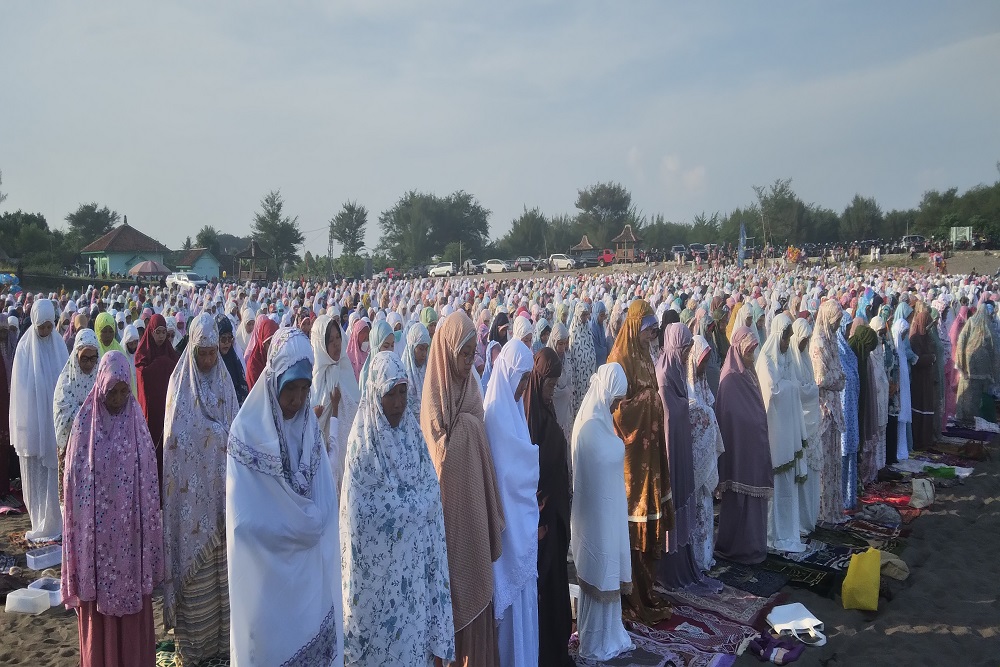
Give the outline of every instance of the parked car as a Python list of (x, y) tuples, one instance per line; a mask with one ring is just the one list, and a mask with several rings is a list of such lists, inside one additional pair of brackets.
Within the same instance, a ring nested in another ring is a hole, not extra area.
[(683, 260), (687, 260), (691, 258), (689, 258), (687, 248), (683, 245), (678, 244), (671, 247), (670, 255), (668, 259), (672, 261), (676, 260), (679, 253)]
[(555, 270), (573, 270), (576, 266), (574, 259), (564, 254), (554, 254), (549, 256), (549, 265)]
[(453, 262), (440, 262), (432, 267), (428, 272), (429, 277), (451, 277), (457, 273), (456, 267)]
[(593, 250), (575, 253), (570, 257), (574, 260), (575, 268), (585, 268), (598, 266), (598, 252)]
[(598, 266), (602, 267), (610, 265), (614, 263), (615, 259), (615, 254), (612, 250), (608, 249), (604, 249), (598, 254), (597, 261)]
[(183, 289), (193, 288), (198, 289), (205, 287), (209, 284), (197, 274), (188, 272), (180, 272), (171, 274), (166, 279), (167, 287), (177, 287)]
[(484, 273), (504, 273), (511, 270), (511, 266), (505, 261), (498, 259), (490, 259), (485, 262), (484, 266)]
[(708, 250), (704, 244), (696, 243), (688, 245), (688, 255), (692, 260), (700, 256), (702, 260), (708, 260)]
[(413, 279), (422, 278), (427, 276), (428, 266), (417, 265), (409, 268), (404, 272), (403, 277), (406, 279)]
[(461, 271), (464, 275), (477, 275), (483, 273), (483, 269), (484, 265), (479, 263), (476, 259), (471, 258), (462, 262)]
[(927, 245), (926, 238), (920, 235), (908, 235), (901, 238), (901, 245), (904, 252), (908, 252), (911, 247), (915, 248), (918, 252), (926, 250)]
[(373, 277), (377, 279), (384, 279), (388, 280), (403, 278), (403, 273), (393, 267), (387, 267), (382, 271), (373, 275)]
[(512, 266), (514, 271), (522, 271), (535, 270), (542, 267), (539, 265), (545, 263), (530, 256), (519, 256), (513, 261)]

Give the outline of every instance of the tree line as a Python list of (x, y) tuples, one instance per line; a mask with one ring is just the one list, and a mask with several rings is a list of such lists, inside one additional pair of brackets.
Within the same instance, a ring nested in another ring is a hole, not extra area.
[[(265, 194), (249, 224), (249, 236), (226, 234), (211, 225), (203, 225), (194, 240), (187, 236), (181, 250), (204, 246), (218, 257), (243, 251), (251, 239), (273, 256), (279, 272), (315, 276), (360, 274), (369, 260), (376, 269), (391, 265), (402, 268), (429, 263), (433, 257), (456, 262), (466, 259), (511, 258), (521, 255), (545, 256), (566, 251), (586, 236), (595, 248), (611, 247), (611, 240), (630, 224), (644, 247), (666, 249), (675, 244), (706, 243), (737, 244), (741, 223), (760, 246), (765, 240), (781, 247), (788, 244), (850, 242), (875, 238), (897, 239), (908, 232), (947, 240), (951, 226), (972, 226), (974, 233), (995, 242), (1000, 241), (1000, 181), (978, 185), (960, 193), (958, 188), (925, 191), (917, 207), (884, 211), (875, 198), (858, 194), (840, 211), (804, 201), (793, 191), (791, 178), (752, 188), (755, 196), (744, 205), (726, 213), (698, 214), (689, 222), (668, 221), (662, 214), (645, 215), (636, 205), (627, 187), (615, 181), (594, 184), (578, 191), (573, 213), (547, 214), (537, 207), (525, 208), (501, 237), (490, 240), (491, 211), (463, 189), (444, 196), (410, 190), (378, 215), (379, 241), (372, 249), (365, 246), (369, 209), (351, 199), (327, 222), (327, 251), (302, 247), (305, 239), (297, 216), (288, 215), (279, 189)], [(43, 214), (19, 211), (0, 214), (0, 249), (34, 271), (55, 273), (78, 262), (80, 249), (113, 229), (121, 220), (120, 213), (91, 201), (65, 216), (65, 228), (50, 227)], [(0, 204), (7, 195), (0, 190)]]

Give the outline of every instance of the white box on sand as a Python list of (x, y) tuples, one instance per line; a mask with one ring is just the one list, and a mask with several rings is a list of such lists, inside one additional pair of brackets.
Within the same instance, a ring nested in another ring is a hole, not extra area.
[(27, 568), (38, 571), (60, 564), (62, 556), (62, 549), (61, 545), (55, 544), (28, 551), (26, 554)]
[(10, 592), (7, 596), (5, 611), (8, 613), (19, 613), (38, 614), (43, 612), (50, 608), (50, 600), (48, 591), (26, 588)]
[(50, 606), (56, 606), (60, 605), (62, 601), (61, 588), (61, 580), (48, 577), (43, 577), (29, 584), (28, 588), (34, 590), (41, 590), (47, 592), (49, 596), (49, 602)]

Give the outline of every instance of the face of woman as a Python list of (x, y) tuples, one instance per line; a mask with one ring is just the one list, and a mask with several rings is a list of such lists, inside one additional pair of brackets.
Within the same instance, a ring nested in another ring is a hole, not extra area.
[[(36, 327), (36, 332), (40, 338), (46, 338), (51, 335), (54, 327), (52, 322), (44, 322)], [(112, 331), (112, 336), (114, 335)]]
[(131, 391), (129, 384), (123, 381), (119, 381), (106, 395), (104, 401), (106, 409), (112, 414), (118, 414), (123, 410), (127, 403)]
[(166, 340), (168, 331), (166, 327), (160, 326), (153, 330), (153, 339), (154, 343), (158, 346), (163, 344)]
[(429, 323), (426, 327), (428, 329), (429, 335), (433, 338), (436, 327), (437, 321)]
[(644, 348), (648, 349), (650, 345), (657, 336), (659, 330), (654, 325), (640, 331), (639, 339), (640, 343)]
[(515, 401), (520, 401), (527, 387), (529, 378), (529, 374), (525, 372), (522, 376), (516, 388), (514, 393), (514, 397)]
[(252, 334), (254, 327), (254, 320), (250, 319), (243, 323), (244, 330), (246, 334)]
[(88, 347), (82, 347), (77, 353), (77, 359), (82, 372), (89, 376), (96, 366), (98, 361), (98, 352), (96, 348)]
[(196, 364), (199, 371), (203, 373), (208, 373), (216, 365), (220, 348), (214, 346), (204, 348), (200, 347), (196, 348)]
[(394, 336), (387, 336), (385, 340), (381, 344), (379, 351), (390, 351), (394, 350), (395, 339)]
[(610, 405), (610, 412), (613, 414), (617, 410), (621, 403), (624, 398), (620, 397), (613, 400)]
[(101, 343), (106, 347), (110, 345), (114, 341), (115, 337), (115, 332), (114, 328), (109, 325), (101, 329), (100, 336)]
[(403, 382), (394, 387), (381, 398), (383, 412), (392, 428), (397, 428), (401, 422), (404, 415), (407, 403), (407, 384)]
[(746, 347), (741, 354), (741, 357), (745, 365), (753, 366), (754, 362), (754, 352), (758, 346), (755, 344), (751, 344)]
[(224, 334), (220, 334), (218, 352), (222, 355), (228, 354), (228, 352), (232, 349), (234, 338), (231, 333), (226, 333)]
[(468, 378), (474, 365), (475, 357), (476, 341), (474, 337), (462, 346), (457, 356), (457, 368), (459, 379), (463, 381)]
[(555, 349), (560, 358), (564, 357), (564, 356), (568, 349), (568, 339), (562, 339), (557, 342)]
[(780, 340), (779, 347), (780, 351), (783, 353), (787, 352), (791, 338), (792, 334), (792, 327), (788, 325), (783, 332)]
[(558, 379), (557, 377), (549, 377), (544, 380), (541, 390), (541, 394), (543, 402), (551, 402)]
[(331, 322), (328, 326), (326, 333), (326, 350), (331, 359), (335, 362), (339, 362), (342, 348), (342, 337), (339, 325), (335, 322)]
[(598, 324), (603, 325), (607, 318), (607, 311), (603, 311), (598, 314), (597, 320)]
[(309, 379), (299, 379), (286, 383), (279, 393), (278, 401), (282, 412), (282, 417), (287, 420), (293, 418), (302, 408), (308, 400), (311, 383)]
[(308, 337), (311, 333), (312, 324), (312, 320), (309, 318), (305, 318), (300, 322), (299, 327), (302, 332)]
[(801, 352), (805, 351), (809, 343), (809, 337), (804, 337), (799, 341), (798, 346), (799, 351)]
[(547, 345), (551, 333), (551, 329), (546, 329), (541, 333), (540, 340), (543, 345)]
[(698, 364), (696, 369), (696, 373), (699, 377), (704, 375), (708, 365), (709, 355), (706, 354), (701, 360)]
[(131, 341), (126, 344), (127, 351), (130, 355), (134, 355), (137, 349), (138, 345), (138, 341)]
[(429, 344), (420, 344), (414, 347), (414, 359), (418, 367), (423, 367), (426, 362), (429, 350)]
[(591, 316), (590, 312), (586, 311), (585, 311), (581, 313), (581, 321), (585, 324), (590, 320), (590, 316)]

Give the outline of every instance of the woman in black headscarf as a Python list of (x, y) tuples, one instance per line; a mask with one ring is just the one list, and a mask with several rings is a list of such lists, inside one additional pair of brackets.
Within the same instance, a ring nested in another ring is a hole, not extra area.
[(541, 537), (538, 548), (538, 574), (539, 664), (563, 667), (573, 664), (568, 654), (568, 641), (572, 631), (572, 618), (569, 600), (569, 584), (566, 563), (569, 546), (570, 506), (570, 484), (567, 459), (568, 449), (564, 433), (557, 420), (552, 398), (556, 384), (561, 374), (563, 365), (556, 351), (547, 347), (539, 350), (534, 357), (534, 364), (524, 397), (529, 435), (538, 448), (539, 462), (538, 498), (541, 507), (539, 520)]
[(241, 406), (247, 397), (249, 392), (244, 369), (234, 345), (234, 333), (232, 323), (228, 316), (223, 314), (218, 316), (216, 320), (219, 331), (219, 353), (225, 364), (234, 385), (239, 405)]

